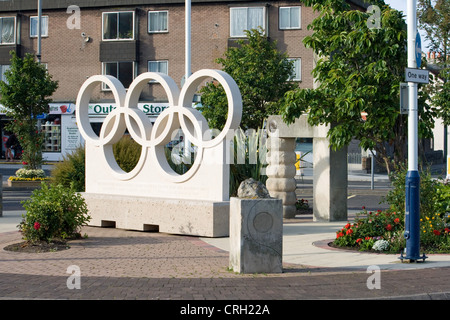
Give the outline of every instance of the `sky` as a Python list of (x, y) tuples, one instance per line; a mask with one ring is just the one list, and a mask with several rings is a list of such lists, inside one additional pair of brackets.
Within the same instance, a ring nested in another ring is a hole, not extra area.
[[(385, 3), (389, 5), (393, 8), (404, 13), (405, 17), (405, 21), (407, 18), (407, 0), (385, 0)], [(429, 51), (427, 47), (427, 42), (425, 38), (425, 33), (423, 30), (419, 30), (420, 34), (421, 34), (422, 50), (423, 52), (427, 52)]]

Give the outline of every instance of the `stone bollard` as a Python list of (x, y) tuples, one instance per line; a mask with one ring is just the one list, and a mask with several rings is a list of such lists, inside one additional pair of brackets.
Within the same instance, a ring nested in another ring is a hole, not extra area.
[(232, 197), (230, 200), (230, 247), (229, 266), (234, 272), (245, 273), (282, 273), (282, 247), (283, 229), (282, 200), (270, 198), (240, 198)]
[(268, 177), (266, 184), (271, 196), (282, 200), (283, 206), (283, 218), (294, 218), (296, 214), (296, 182), (295, 177), (296, 171), (295, 162), (296, 164), (295, 144), (295, 138), (280, 138), (272, 135), (268, 140), (267, 145), (269, 149), (267, 156), (268, 165), (266, 169), (266, 173)]

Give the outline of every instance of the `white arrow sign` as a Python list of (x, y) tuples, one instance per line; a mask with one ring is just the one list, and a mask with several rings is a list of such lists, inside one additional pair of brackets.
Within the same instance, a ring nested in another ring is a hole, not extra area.
[(405, 80), (406, 82), (423, 83), (429, 83), (429, 70), (410, 68), (405, 68)]

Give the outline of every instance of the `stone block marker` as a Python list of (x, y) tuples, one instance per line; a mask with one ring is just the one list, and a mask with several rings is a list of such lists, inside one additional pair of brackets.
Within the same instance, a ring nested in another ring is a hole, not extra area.
[(229, 266), (234, 272), (245, 273), (282, 273), (282, 249), (283, 227), (283, 211), (281, 199), (265, 198), (250, 199), (232, 197), (230, 200), (230, 247)]

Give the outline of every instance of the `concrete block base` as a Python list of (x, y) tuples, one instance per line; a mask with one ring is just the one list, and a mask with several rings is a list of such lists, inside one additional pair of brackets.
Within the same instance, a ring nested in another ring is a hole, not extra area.
[(85, 200), (91, 216), (90, 226), (107, 227), (115, 227), (121, 229), (144, 231), (157, 231), (166, 233), (198, 236), (207, 237), (225, 237), (229, 236), (229, 209), (230, 203), (226, 201), (221, 202), (194, 200), (165, 199), (157, 198), (125, 196), (85, 193), (81, 193)]
[(230, 267), (234, 272), (245, 273), (282, 273), (282, 249), (283, 227), (283, 211), (281, 199), (252, 199), (230, 198)]

